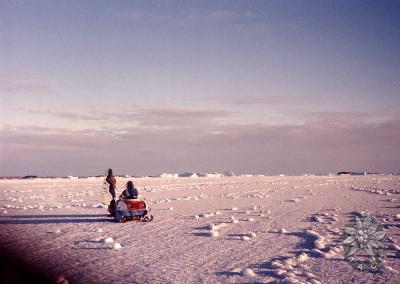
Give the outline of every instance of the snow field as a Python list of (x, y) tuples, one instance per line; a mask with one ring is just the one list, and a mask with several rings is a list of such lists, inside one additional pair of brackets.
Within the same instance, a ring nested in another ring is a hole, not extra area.
[[(107, 217), (106, 207), (100, 203), (102, 196), (100, 189), (102, 179), (80, 180), (0, 180), (0, 201), (1, 245), (14, 250), (20, 255), (42, 263), (52, 259), (47, 268), (56, 278), (61, 275), (65, 281), (73, 283), (127, 283), (138, 280), (142, 283), (270, 283), (350, 283), (355, 276), (360, 283), (395, 283), (400, 272), (399, 253), (399, 221), (398, 210), (400, 203), (398, 192), (400, 182), (398, 177), (253, 177), (205, 178), (135, 179), (135, 184), (148, 201), (155, 219), (149, 223), (131, 223), (117, 224)], [(343, 260), (343, 247), (341, 243), (341, 229), (353, 212), (373, 212), (381, 219), (390, 236), (387, 256), (381, 273), (374, 276), (356, 271)], [(118, 179), (117, 185), (126, 184), (127, 179)], [(136, 267), (127, 273), (124, 267)], [(382, 199), (382, 195), (389, 195), (387, 199)]]

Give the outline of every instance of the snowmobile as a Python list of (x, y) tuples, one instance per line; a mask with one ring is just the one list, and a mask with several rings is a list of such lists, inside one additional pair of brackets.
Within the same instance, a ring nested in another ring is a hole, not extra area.
[(148, 206), (145, 200), (141, 199), (123, 198), (119, 198), (116, 202), (116, 206), (115, 219), (117, 222), (122, 223), (129, 221), (148, 222), (153, 221), (153, 216), (149, 214), (151, 210)]

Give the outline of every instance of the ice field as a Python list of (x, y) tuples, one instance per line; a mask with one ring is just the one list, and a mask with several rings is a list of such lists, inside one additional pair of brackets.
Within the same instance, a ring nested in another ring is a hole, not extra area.
[[(0, 180), (0, 248), (23, 260), (29, 265), (40, 267), (49, 278), (60, 283), (398, 283), (400, 276), (400, 176), (371, 175), (367, 176), (270, 176), (178, 178), (136, 178), (132, 179), (151, 207), (154, 220), (148, 223), (131, 222), (120, 224), (107, 217), (106, 207), (102, 205), (102, 178), (64, 179)], [(342, 230), (355, 213), (369, 213), (380, 219), (388, 237), (385, 259), (377, 273), (358, 271), (344, 260)], [(117, 178), (117, 192), (123, 191), (128, 178)]]

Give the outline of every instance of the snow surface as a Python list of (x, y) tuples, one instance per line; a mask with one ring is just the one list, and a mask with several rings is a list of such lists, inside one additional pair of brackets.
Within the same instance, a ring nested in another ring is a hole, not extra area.
[[(106, 208), (100, 203), (102, 199), (102, 178), (74, 179), (0, 180), (0, 248), (10, 251), (32, 264), (40, 265), (58, 283), (397, 283), (400, 278), (400, 176), (371, 176), (306, 176), (296, 177), (282, 176), (268, 177), (260, 176), (181, 178), (150, 178), (134, 179), (135, 184), (149, 203), (155, 219), (149, 223), (132, 223), (117, 224), (107, 217)], [(357, 271), (343, 259), (343, 248), (341, 244), (341, 230), (355, 212), (371, 212), (382, 221), (389, 236), (389, 246), (384, 264), (379, 272), (375, 274)], [(128, 178), (117, 178), (117, 186), (121, 192)]]

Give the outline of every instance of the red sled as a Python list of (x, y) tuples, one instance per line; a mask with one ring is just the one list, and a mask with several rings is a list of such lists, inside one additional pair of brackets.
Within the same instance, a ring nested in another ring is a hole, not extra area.
[(122, 198), (116, 201), (116, 205), (115, 220), (118, 222), (123, 223), (128, 221), (132, 221), (149, 222), (153, 220), (153, 216), (149, 214), (151, 210), (145, 201), (141, 199), (132, 199)]

